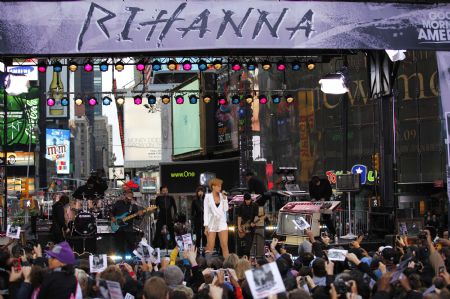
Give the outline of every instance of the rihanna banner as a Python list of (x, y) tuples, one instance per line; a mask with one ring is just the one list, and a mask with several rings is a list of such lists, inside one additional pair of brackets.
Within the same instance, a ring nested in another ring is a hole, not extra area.
[(333, 49), (411, 49), (450, 50), (450, 4), (435, 4), (431, 5), (411, 4), (322, 2), (251, 1), (101, 1), (36, 2), (0, 2), (0, 55), (70, 54), (122, 52), (126, 53), (177, 50), (249, 48), (283, 49), (288, 48), (306, 49), (310, 48)]

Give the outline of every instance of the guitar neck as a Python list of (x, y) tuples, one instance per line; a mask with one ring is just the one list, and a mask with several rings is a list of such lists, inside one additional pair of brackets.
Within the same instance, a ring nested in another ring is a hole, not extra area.
[[(130, 215), (123, 218), (122, 221), (125, 222), (138, 216), (138, 213), (136, 213), (131, 215)], [(145, 213), (154, 209), (153, 207), (149, 207), (143, 210), (141, 210)]]

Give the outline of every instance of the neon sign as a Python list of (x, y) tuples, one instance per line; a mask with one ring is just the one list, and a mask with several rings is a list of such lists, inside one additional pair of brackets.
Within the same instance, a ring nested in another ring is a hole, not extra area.
[[(362, 185), (367, 184), (374, 184), (378, 176), (378, 175), (377, 171), (372, 170), (368, 170), (367, 166), (360, 164), (355, 164), (351, 169), (351, 173), (360, 174), (361, 183)], [(331, 170), (326, 172), (327, 179), (329, 180), (330, 184), (336, 184), (336, 176), (342, 174), (344, 174), (344, 171), (335, 171)]]

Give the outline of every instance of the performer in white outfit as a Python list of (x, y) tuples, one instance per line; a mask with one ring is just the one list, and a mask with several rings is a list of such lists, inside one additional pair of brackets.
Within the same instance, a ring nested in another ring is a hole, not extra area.
[(206, 253), (211, 253), (214, 249), (216, 234), (218, 233), (223, 256), (226, 258), (229, 254), (228, 245), (228, 227), (227, 222), (228, 200), (221, 192), (223, 180), (217, 178), (213, 178), (208, 183), (212, 192), (207, 194), (204, 199), (204, 218), (205, 234), (207, 237)]

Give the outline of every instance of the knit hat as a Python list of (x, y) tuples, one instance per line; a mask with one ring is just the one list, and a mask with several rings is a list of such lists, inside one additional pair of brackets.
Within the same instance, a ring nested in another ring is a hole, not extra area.
[(184, 279), (184, 275), (181, 269), (177, 266), (168, 266), (164, 271), (164, 279), (167, 285), (167, 286), (172, 287), (172, 288), (176, 286), (181, 285)]
[(73, 251), (70, 246), (66, 241), (57, 244), (50, 250), (45, 251), (47, 255), (58, 260), (62, 263), (69, 265), (72, 265), (76, 263), (75, 257)]

